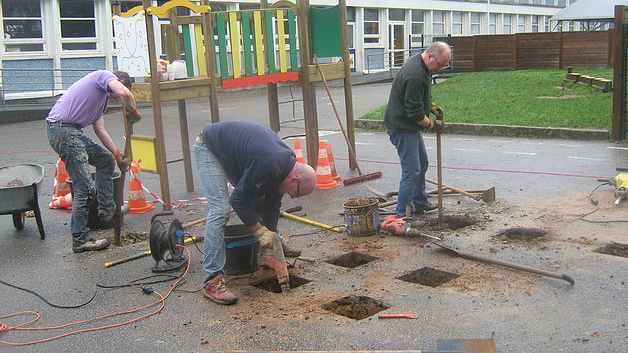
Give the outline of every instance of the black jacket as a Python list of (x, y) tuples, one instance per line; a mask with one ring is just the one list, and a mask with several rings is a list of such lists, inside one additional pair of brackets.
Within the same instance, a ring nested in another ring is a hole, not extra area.
[(431, 75), (424, 64), (420, 54), (416, 54), (408, 59), (408, 60), (402, 67), (393, 81), (387, 107), (384, 118), (384, 124), (389, 128), (397, 132), (416, 132), (425, 128), (415, 123), (424, 119), (424, 116), (428, 116), (430, 111), (431, 97)]

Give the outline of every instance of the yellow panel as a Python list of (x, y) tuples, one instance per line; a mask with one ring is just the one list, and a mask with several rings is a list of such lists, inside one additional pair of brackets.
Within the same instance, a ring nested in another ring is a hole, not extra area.
[(206, 63), (203, 42), (202, 26), (198, 24), (194, 25), (195, 35), (196, 53), (197, 57), (198, 67), (199, 76), (206, 76), (207, 72), (206, 71)]
[(255, 40), (255, 48), (257, 63), (257, 75), (265, 75), (264, 55), (264, 51), (262, 35), (261, 13), (255, 10), (254, 15)]
[(230, 38), (232, 59), (233, 65), (233, 74), (234, 78), (241, 78), (240, 50), (240, 37), (238, 33), (238, 28), (237, 15), (234, 11), (229, 13)]
[(287, 72), (287, 66), (285, 44), (285, 40), (284, 13), (282, 10), (277, 10), (276, 18), (277, 22), (277, 31), (279, 52), (280, 68), (280, 72), (284, 73)]
[(197, 13), (206, 13), (211, 11), (211, 6), (197, 5), (185, 0), (172, 0), (167, 2), (163, 5), (159, 7), (148, 7), (146, 12), (150, 15), (155, 15), (161, 18), (169, 18), (169, 10), (175, 7), (180, 6), (188, 8)]
[(156, 154), (156, 137), (137, 135), (131, 135), (131, 142), (132, 160), (137, 161), (141, 160), (140, 167), (142, 171), (154, 173), (158, 173)]

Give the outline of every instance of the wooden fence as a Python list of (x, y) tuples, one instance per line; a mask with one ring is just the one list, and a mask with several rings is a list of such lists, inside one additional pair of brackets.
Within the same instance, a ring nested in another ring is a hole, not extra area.
[(613, 50), (612, 41), (613, 31), (608, 31), (523, 33), (511, 35), (480, 35), (465, 37), (451, 37), (451, 43), (454, 49), (453, 62), (454, 70), (458, 72), (497, 70), (548, 69), (566, 69), (570, 67), (577, 69), (600, 68), (610, 68), (613, 64)]

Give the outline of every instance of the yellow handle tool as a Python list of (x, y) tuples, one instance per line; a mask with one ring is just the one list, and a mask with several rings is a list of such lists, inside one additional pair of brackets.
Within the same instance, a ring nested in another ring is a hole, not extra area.
[(282, 211), (281, 216), (299, 221), (328, 230), (330, 230), (341, 233), (343, 232), (343, 230), (339, 228), (330, 226), (325, 224), (314, 221), (288, 213)]

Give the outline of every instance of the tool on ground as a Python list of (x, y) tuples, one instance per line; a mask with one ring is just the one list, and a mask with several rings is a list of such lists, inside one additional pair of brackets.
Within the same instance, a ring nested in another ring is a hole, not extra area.
[[(495, 197), (495, 192), (494, 188), (489, 189), (484, 193), (480, 196), (481, 195), (475, 195), (466, 191), (456, 188), (442, 183), (442, 188), (451, 190), (469, 197), (474, 199), (478, 201), (483, 201), (487, 202), (490, 201), (494, 201)], [(426, 178), (425, 181), (435, 185), (439, 185), (437, 181)]]
[[(615, 199), (614, 203), (617, 207), (624, 201), (628, 198), (628, 174), (621, 173), (613, 178), (605, 179), (598, 179), (598, 181), (603, 182), (607, 182), (615, 187), (614, 195), (616, 199)], [(625, 168), (617, 168), (618, 171)]]
[(418, 319), (418, 317), (416, 315), (412, 314), (379, 314), (378, 317), (380, 319), (387, 319), (391, 318), (392, 319), (399, 318), (414, 319)]
[(348, 185), (380, 177), (382, 176), (382, 172), (369, 174), (366, 176), (364, 176), (358, 164), (356, 154), (343, 125), (337, 108), (331, 94), (330, 89), (323, 72), (320, 66), (320, 64), (316, 55), (314, 55), (313, 58), (327, 93), (328, 98), (332, 106), (336, 118), (338, 122), (348, 147), (349, 152), (351, 156), (352, 160), (354, 160), (356, 164), (356, 168), (358, 172), (359, 176), (354, 178), (350, 178), (343, 181), (344, 185)]
[(265, 248), (261, 248), (260, 254), (258, 260), (259, 265), (268, 267), (274, 271), (282, 292), (290, 289), (290, 282), (287, 263), (283, 251), (281, 241), (278, 235), (273, 238), (273, 249)]
[[(121, 171), (121, 175), (120, 178), (115, 186), (114, 194), (116, 207), (116, 213), (114, 225), (114, 237), (113, 244), (117, 246), (121, 245), (121, 232), (124, 215), (121, 211), (121, 208), (124, 202), (124, 190), (126, 174), (126, 171)], [(133, 134), (133, 125), (139, 121), (138, 116), (136, 112), (131, 112), (123, 108), (124, 116), (125, 134), (126, 138), (123, 156), (124, 159), (129, 159), (131, 152), (131, 137)]]
[[(490, 198), (491, 193), (493, 196), (495, 193), (495, 187), (491, 187), (490, 189), (473, 189), (465, 190), (467, 193), (476, 194), (484, 198)], [(448, 189), (444, 187), (443, 193), (444, 195), (455, 194), (460, 194), (459, 192)], [(437, 194), (438, 190), (439, 189), (431, 189), (433, 190), (428, 190), (427, 193), (431, 195)], [(483, 196), (483, 194), (485, 195), (487, 196)]]
[(279, 214), (283, 217), (289, 218), (295, 220), (308, 224), (325, 229), (326, 230), (330, 230), (335, 232), (342, 233), (343, 231), (342, 229), (314, 221), (288, 213), (284, 211)]
[(575, 282), (573, 278), (565, 274), (556, 273), (556, 272), (547, 271), (523, 265), (521, 265), (509, 262), (503, 260), (493, 259), (487, 257), (466, 253), (459, 250), (450, 245), (446, 245), (442, 243), (438, 242), (431, 242), (434, 244), (446, 250), (451, 253), (461, 257), (477, 261), (498, 265), (504, 267), (510, 268), (532, 273), (564, 280), (572, 284)]
[[(179, 220), (175, 218), (171, 221), (167, 233), (163, 222), (155, 218), (162, 216), (173, 215), (173, 211), (159, 213), (152, 216), (151, 221), (151, 227), (149, 235), (149, 245), (152, 257), (155, 261), (155, 265), (151, 270), (156, 273), (167, 272), (177, 270), (187, 265), (188, 260), (184, 255), (182, 247), (176, 245), (183, 245), (183, 238), (184, 234), (182, 224)], [(164, 264), (160, 265), (161, 261)]]
[(380, 225), (380, 229), (381, 229), (395, 235), (407, 236), (412, 237), (423, 236), (435, 240), (441, 241), (442, 239), (431, 235), (425, 234), (420, 233), (417, 229), (412, 228), (407, 219), (407, 217), (398, 217), (395, 215), (391, 215), (387, 217), (382, 221)]

